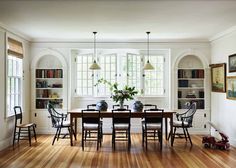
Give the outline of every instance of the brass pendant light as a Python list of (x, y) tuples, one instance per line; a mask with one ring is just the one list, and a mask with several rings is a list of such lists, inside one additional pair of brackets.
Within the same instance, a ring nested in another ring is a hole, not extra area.
[(96, 54), (96, 36), (97, 32), (93, 32), (94, 36), (94, 54), (93, 59), (94, 59), (92, 64), (89, 68), (89, 69), (94, 70), (100, 70), (101, 69), (99, 65), (97, 64), (96, 57), (97, 57)]
[(147, 34), (147, 53), (148, 59), (146, 64), (145, 64), (143, 69), (146, 70), (154, 70), (154, 68), (151, 64), (149, 60), (149, 36), (150, 32), (146, 32)]

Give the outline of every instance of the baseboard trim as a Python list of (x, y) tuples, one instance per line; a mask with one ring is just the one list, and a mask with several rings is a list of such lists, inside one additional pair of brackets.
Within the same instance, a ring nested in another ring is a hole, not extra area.
[(1, 151), (6, 148), (10, 146), (11, 144), (12, 146), (12, 137), (9, 137), (0, 141), (0, 151)]

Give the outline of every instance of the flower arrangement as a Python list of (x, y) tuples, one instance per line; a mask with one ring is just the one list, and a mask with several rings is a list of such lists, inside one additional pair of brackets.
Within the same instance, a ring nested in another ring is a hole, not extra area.
[(97, 83), (94, 85), (96, 86), (100, 83), (106, 84), (109, 85), (110, 89), (110, 90), (112, 93), (111, 97), (116, 103), (119, 102), (120, 108), (123, 108), (124, 102), (124, 100), (130, 100), (134, 99), (134, 97), (138, 92), (139, 91), (135, 90), (135, 87), (130, 87), (126, 85), (123, 89), (118, 89), (118, 83), (116, 82), (112, 84), (112, 83), (102, 78), (100, 79), (99, 79)]

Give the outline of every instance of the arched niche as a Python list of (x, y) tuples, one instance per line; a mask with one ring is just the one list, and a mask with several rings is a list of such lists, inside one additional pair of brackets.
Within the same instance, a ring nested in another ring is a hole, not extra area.
[(42, 51), (38, 54), (38, 55), (34, 57), (31, 63), (31, 69), (40, 68), (48, 68), (46, 67), (55, 68), (62, 68), (65, 72), (67, 69), (67, 64), (65, 59), (63, 55), (59, 52), (55, 50), (51, 49), (46, 49)]
[(179, 60), (178, 67), (179, 68), (190, 68), (203, 69), (204, 67), (202, 61), (199, 59), (200, 58), (194, 55), (187, 55), (183, 57)]

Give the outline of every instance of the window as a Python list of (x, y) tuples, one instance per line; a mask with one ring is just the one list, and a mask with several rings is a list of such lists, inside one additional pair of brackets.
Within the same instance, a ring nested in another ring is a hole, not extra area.
[[(107, 55), (103, 55), (99, 56), (99, 63), (101, 68), (102, 69), (98, 71), (98, 79), (102, 78), (112, 83), (118, 82), (117, 81), (117, 55), (115, 54), (105, 54)], [(98, 96), (107, 96), (111, 95), (109, 86), (105, 85), (99, 85), (97, 89), (98, 91)]]
[(97, 61), (101, 68), (101, 70), (95, 71), (89, 70), (89, 67), (92, 63), (93, 58), (93, 54), (89, 54), (85, 55), (80, 54), (77, 56), (77, 83), (76, 94), (79, 96), (110, 96), (111, 94), (108, 86), (100, 84), (96, 88), (94, 85), (97, 81), (97, 80), (102, 78), (112, 83), (118, 82), (121, 87), (125, 85), (133, 86), (139, 91), (139, 95), (146, 96), (164, 96), (164, 79), (165, 81), (164, 72), (164, 60), (166, 52), (160, 51), (155, 51), (151, 54), (149, 59), (151, 63), (155, 68), (154, 70), (150, 71), (144, 71), (142, 67), (143, 67), (145, 62), (145, 57), (143, 53), (139, 49), (140, 53), (136, 52), (132, 53), (133, 52), (115, 50), (113, 49), (111, 54), (106, 54), (109, 52), (106, 50), (102, 50), (98, 56)]
[(23, 48), (22, 43), (10, 38), (8, 38), (8, 47), (7, 66), (7, 70), (6, 68), (7, 76), (7, 116), (12, 116), (14, 113), (13, 109), (15, 105), (16, 106), (21, 106), (22, 104), (22, 89), (23, 69)]
[(89, 69), (89, 66), (92, 64), (93, 60), (93, 55), (91, 54), (86, 54), (82, 55), (78, 55), (76, 59), (77, 65), (77, 87), (76, 91), (77, 95), (84, 96), (92, 96), (94, 93), (94, 84), (93, 71)]
[(124, 69), (126, 70), (127, 76), (127, 80), (126, 84), (129, 86), (133, 86), (134, 87), (138, 90), (140, 95), (141, 87), (141, 79), (142, 75), (141, 68), (142, 64), (141, 63), (141, 55), (134, 54), (128, 53), (125, 61), (126, 63)]
[(149, 59), (151, 63), (155, 68), (154, 70), (150, 71), (145, 71), (144, 86), (144, 94), (148, 96), (161, 95), (165, 94), (164, 93), (164, 86), (163, 88), (164, 76), (164, 57), (162, 56), (157, 56), (152, 55)]

